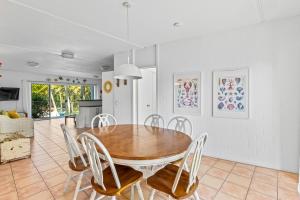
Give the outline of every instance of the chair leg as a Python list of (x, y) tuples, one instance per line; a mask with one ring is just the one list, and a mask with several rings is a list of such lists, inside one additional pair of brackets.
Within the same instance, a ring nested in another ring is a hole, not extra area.
[(154, 196), (156, 191), (155, 189), (152, 189), (151, 194), (150, 192), (149, 200), (154, 200)]
[(132, 185), (131, 188), (130, 200), (134, 200), (135, 193), (134, 189), (135, 185)]
[(188, 172), (189, 172), (189, 169), (187, 163), (185, 161), (184, 165), (184, 169)]
[(112, 195), (111, 200), (116, 200), (116, 198), (117, 197), (113, 196)]
[(76, 200), (79, 192), (82, 180), (82, 178), (84, 174), (84, 172), (81, 172), (79, 176), (78, 177), (77, 183), (74, 194), (73, 200)]
[(196, 190), (193, 195), (195, 200), (200, 200), (200, 198)]
[(142, 191), (140, 184), (140, 182), (137, 182), (136, 185), (137, 190), (139, 197), (140, 200), (144, 200), (143, 192)]
[(94, 189), (92, 193), (91, 192), (90, 200), (95, 200), (96, 195), (96, 191)]
[(68, 187), (70, 182), (72, 178), (72, 175), (69, 171), (68, 176), (65, 182), (64, 187), (64, 192), (65, 194), (68, 190)]

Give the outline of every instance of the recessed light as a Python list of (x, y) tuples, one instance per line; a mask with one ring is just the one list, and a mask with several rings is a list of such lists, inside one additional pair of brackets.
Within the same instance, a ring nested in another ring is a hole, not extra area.
[(181, 22), (175, 22), (174, 24), (173, 22), (173, 27), (177, 27), (175, 28), (183, 26), (183, 23)]
[(35, 61), (28, 61), (27, 64), (28, 66), (36, 68), (39, 67), (39, 63)]
[(94, 75), (94, 78), (99, 78), (99, 76), (98, 75)]
[(67, 50), (63, 50), (61, 54), (62, 57), (64, 58), (73, 59), (74, 57), (74, 52)]

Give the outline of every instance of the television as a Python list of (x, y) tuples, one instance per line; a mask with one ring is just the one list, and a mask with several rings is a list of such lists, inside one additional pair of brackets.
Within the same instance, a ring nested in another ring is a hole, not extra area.
[(19, 99), (19, 88), (2, 87), (0, 87), (0, 101), (15, 101)]

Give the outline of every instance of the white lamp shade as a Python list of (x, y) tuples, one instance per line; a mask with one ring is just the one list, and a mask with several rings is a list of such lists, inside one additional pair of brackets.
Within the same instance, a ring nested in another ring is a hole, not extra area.
[(132, 64), (122, 64), (122, 65), (116, 68), (114, 72), (114, 78), (117, 79), (141, 79), (142, 77), (141, 71), (140, 70), (136, 65)]

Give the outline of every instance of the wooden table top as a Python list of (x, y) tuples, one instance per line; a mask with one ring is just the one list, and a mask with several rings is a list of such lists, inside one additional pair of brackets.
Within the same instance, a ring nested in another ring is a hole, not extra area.
[(111, 157), (120, 159), (131, 160), (149, 160), (163, 158), (177, 155), (182, 153), (186, 151), (191, 142), (191, 138), (185, 134), (181, 132), (173, 130), (154, 127), (149, 126), (128, 124), (129, 125), (120, 125), (110, 126), (102, 128), (96, 128), (88, 130), (87, 132), (91, 133), (97, 137), (105, 146), (108, 150), (111, 156)]

